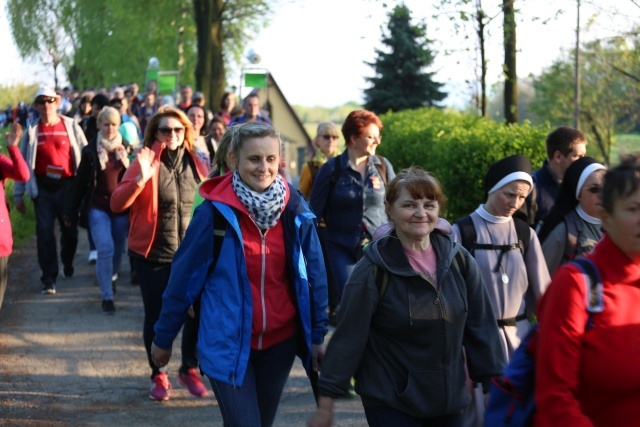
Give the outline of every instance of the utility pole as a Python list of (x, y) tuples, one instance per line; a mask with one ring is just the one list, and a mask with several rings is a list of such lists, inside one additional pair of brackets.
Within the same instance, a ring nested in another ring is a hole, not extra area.
[(580, 112), (581, 86), (580, 56), (580, 8), (581, 0), (577, 0), (577, 16), (576, 37), (575, 60), (575, 88), (574, 111), (574, 128), (579, 130), (579, 124), (580, 120), (579, 116)]

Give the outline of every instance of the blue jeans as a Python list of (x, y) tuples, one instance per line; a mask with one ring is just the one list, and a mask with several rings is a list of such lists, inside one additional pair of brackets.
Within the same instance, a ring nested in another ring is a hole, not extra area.
[(235, 427), (252, 427), (256, 426), (267, 427), (271, 426), (275, 418), (281, 395), (293, 364), (296, 350), (296, 340), (293, 338), (264, 350), (251, 350), (248, 365), (243, 384), (234, 386), (209, 377), (215, 395), (224, 421), (224, 426)]
[(326, 242), (325, 244), (330, 265), (329, 269), (330, 269), (335, 286), (337, 295), (337, 301), (340, 301), (346, 283), (354, 268), (357, 261), (356, 258), (355, 249), (349, 249), (339, 245), (336, 245), (330, 242)]
[(427, 419), (414, 417), (387, 406), (368, 406), (364, 408), (367, 422), (370, 427), (385, 427), (389, 426), (400, 427), (461, 427), (463, 419), (462, 414), (446, 415)]
[(68, 227), (64, 224), (63, 217), (65, 207), (71, 188), (73, 179), (65, 179), (56, 190), (50, 190), (38, 184), (38, 197), (33, 199), (36, 221), (37, 248), (38, 262), (42, 273), (41, 280), (43, 284), (55, 284), (59, 271), (56, 239), (55, 234), (55, 220), (58, 220), (61, 232), (60, 239), (60, 257), (65, 270), (72, 271), (78, 240), (77, 220)]
[(96, 274), (101, 290), (103, 300), (113, 300), (112, 281), (112, 276), (119, 271), (121, 265), (122, 257), (128, 232), (128, 214), (115, 214), (94, 208), (90, 208), (88, 214), (89, 229), (95, 243), (98, 254), (96, 265)]

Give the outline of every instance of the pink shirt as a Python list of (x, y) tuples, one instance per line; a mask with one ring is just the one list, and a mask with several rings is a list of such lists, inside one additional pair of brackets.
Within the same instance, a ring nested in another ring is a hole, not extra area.
[(403, 249), (407, 257), (412, 268), (427, 280), (434, 285), (437, 285), (436, 265), (436, 255), (432, 245), (431, 245), (425, 250), (414, 250), (403, 246)]

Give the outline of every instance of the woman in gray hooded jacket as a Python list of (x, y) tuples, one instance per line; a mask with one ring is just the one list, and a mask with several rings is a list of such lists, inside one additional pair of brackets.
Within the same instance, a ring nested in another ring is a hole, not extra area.
[(418, 168), (411, 168), (399, 173), (387, 186), (385, 205), (388, 214), (395, 227), (394, 231), (366, 247), (363, 259), (359, 261), (348, 281), (343, 294), (337, 328), (328, 346), (319, 381), (319, 409), (308, 422), (312, 427), (331, 425), (334, 399), (348, 392), (351, 376), (355, 378), (355, 390), (361, 397), (368, 423), (372, 426), (404, 425), (457, 426), (462, 422), (461, 412), (470, 403), (470, 395), (465, 387), (464, 346), (468, 354), (467, 365), (471, 378), (488, 389), (491, 376), (499, 374), (505, 362), (493, 311), (475, 261), (462, 247), (436, 228), (439, 212), (445, 201), (439, 182), (429, 173)]

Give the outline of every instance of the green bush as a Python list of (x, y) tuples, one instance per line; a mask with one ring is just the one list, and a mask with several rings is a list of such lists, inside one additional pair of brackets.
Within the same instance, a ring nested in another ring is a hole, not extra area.
[(483, 179), (490, 164), (504, 157), (515, 154), (524, 154), (531, 160), (534, 170), (539, 168), (546, 156), (544, 139), (550, 130), (549, 126), (535, 127), (526, 122), (520, 125), (505, 125), (468, 114), (431, 108), (386, 113), (380, 117), (384, 125), (383, 134), (384, 138), (378, 152), (390, 160), (396, 171), (413, 165), (417, 165), (433, 173), (441, 182), (448, 200), (446, 217), (451, 220), (467, 215), (477, 208), (484, 200)]

